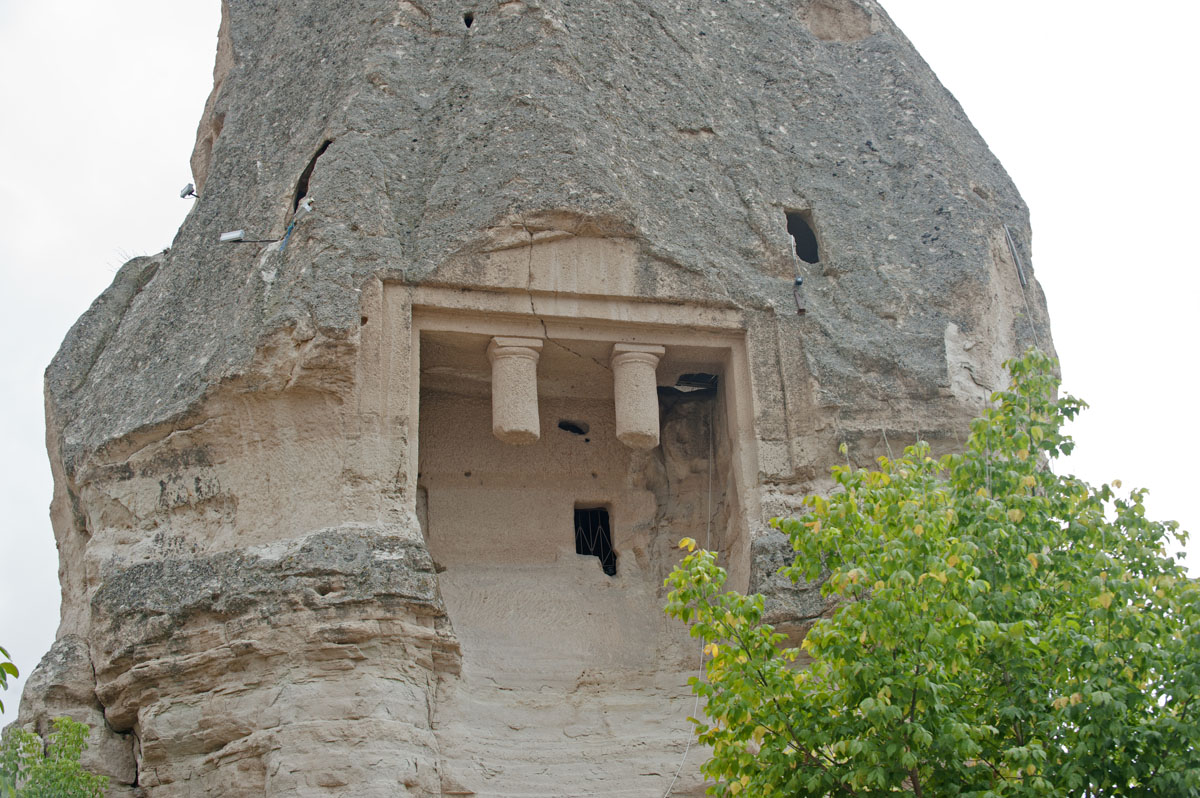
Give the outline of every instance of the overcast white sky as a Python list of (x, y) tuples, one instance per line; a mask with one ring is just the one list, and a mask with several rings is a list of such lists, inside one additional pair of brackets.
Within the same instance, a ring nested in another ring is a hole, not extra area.
[[(1194, 139), (1198, 73), (1193, 32), (1200, 28), (1200, 4), (1178, 0), (1130, 4), (1099, 0), (883, 0), (886, 8), (960, 102), (1012, 176), (1033, 211), (1034, 269), (1046, 291), (1067, 389), (1093, 406), (1074, 427), (1077, 454), (1057, 467), (1099, 483), (1116, 477), (1151, 488), (1150, 513), (1200, 531), (1191, 473), (1200, 442), (1194, 419), (1197, 356), (1192, 351), (1200, 292), (1195, 227), (1200, 176)], [(0, 337), (0, 640), (26, 675), (52, 643), (58, 620), (57, 558), (47, 514), (52, 485), (44, 445), (41, 375), (64, 335), (127, 258), (168, 247), (189, 206), (177, 193), (191, 178), (188, 163), (197, 123), (210, 86), (219, 14), (219, 0), (0, 0)], [(3, 695), (7, 710), (0, 723), (14, 719), (21, 681)], [(1200, 540), (1189, 545), (1192, 573), (1200, 573)]]

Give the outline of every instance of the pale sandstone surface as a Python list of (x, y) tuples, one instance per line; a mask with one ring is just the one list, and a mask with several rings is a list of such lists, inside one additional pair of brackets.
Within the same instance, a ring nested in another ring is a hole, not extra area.
[[(679, 764), (690, 730), (687, 678), (699, 664), (695, 642), (662, 615), (663, 582), (685, 534), (719, 549), (734, 586), (765, 591), (770, 618), (795, 638), (827, 609), (813, 585), (792, 585), (774, 574), (787, 551), (764, 524), (819, 489), (843, 442), (857, 464), (923, 436), (942, 451), (964, 440), (967, 422), (1002, 378), (1001, 362), (1036, 340), (1050, 346), (1045, 303), (1028, 261), (1028, 215), (1016, 190), (956, 104), (876, 3), (865, 0), (643, 0), (250, 2), (226, 0), (213, 83), (192, 162), (201, 196), (168, 253), (130, 261), (68, 335), (45, 377), (63, 608), (58, 641), (28, 683), (18, 721), (44, 728), (51, 715), (69, 713), (93, 725), (92, 766), (113, 776), (113, 795), (589, 796), (662, 794)], [(572, 513), (595, 506), (610, 512), (616, 574), (574, 548)], [(801, 263), (805, 315), (797, 315), (785, 211), (804, 212), (817, 232), (819, 263)], [(537, 353), (504, 388), (487, 356), (494, 341), (514, 339)], [(615, 351), (655, 352), (636, 380), (613, 379)], [(517, 423), (521, 447), (496, 439), (493, 384)], [(701, 794), (694, 748), (673, 795)], [(672, 387), (685, 374), (715, 374), (718, 387), (686, 393)], [(640, 426), (630, 448), (618, 440), (623, 395)], [(1030, 281), (1022, 290), (1001, 226), (1012, 228)], [(222, 231), (280, 240), (288, 244), (218, 244)]]

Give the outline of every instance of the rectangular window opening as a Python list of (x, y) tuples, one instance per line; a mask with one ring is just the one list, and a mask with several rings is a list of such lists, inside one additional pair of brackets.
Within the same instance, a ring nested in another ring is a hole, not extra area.
[(597, 557), (605, 574), (613, 577), (616, 573), (616, 554), (613, 549), (609, 513), (606, 508), (575, 508), (574, 513), (575, 537), (575, 546), (577, 554)]

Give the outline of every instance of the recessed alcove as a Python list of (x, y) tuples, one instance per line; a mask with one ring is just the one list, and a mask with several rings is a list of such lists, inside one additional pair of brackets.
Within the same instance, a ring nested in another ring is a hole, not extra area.
[[(662, 727), (686, 731), (686, 678), (694, 672), (696, 651), (685, 626), (665, 617), (663, 580), (680, 556), (677, 541), (686, 536), (709, 542), (736, 574), (749, 570), (744, 500), (737, 464), (746, 444), (734, 405), (748, 397), (726, 395), (727, 374), (742, 368), (741, 339), (618, 325), (547, 324), (537, 363), (537, 400), (541, 430), (535, 443), (506, 444), (492, 433), (492, 366), (486, 352), (496, 335), (534, 336), (544, 328), (435, 314), (414, 320), (417, 353), (419, 513), (450, 623), (462, 649), (462, 675), (443, 684), (435, 713), (442, 749), (455, 780), (483, 794), (510, 795), (487, 777), (487, 769), (523, 759), (533, 747), (544, 757), (566, 725), (579, 740), (560, 766), (568, 774), (581, 753), (591, 757), (629, 756), (630, 746), (661, 746)], [(612, 359), (615, 343), (632, 338), (635, 345), (659, 344), (666, 349), (657, 366), (660, 445), (646, 451), (628, 447), (617, 438)], [(550, 763), (545, 778), (553, 784), (556, 764)], [(680, 383), (699, 382), (692, 391), (673, 387)]]
[[(504, 564), (510, 569), (551, 564), (574, 552), (574, 539), (553, 537), (563, 517), (577, 507), (604, 506), (615, 509), (612, 542), (618, 552), (638, 555), (651, 585), (670, 565), (650, 558), (650, 537), (669, 536), (666, 547), (698, 531), (692, 527), (664, 528), (659, 522), (670, 499), (658, 487), (664, 469), (713, 469), (717, 505), (732, 489), (729, 430), (716, 376), (727, 354), (717, 347), (669, 346), (658, 370), (663, 391), (692, 397), (692, 404), (707, 403), (703, 415), (691, 408), (684, 419), (679, 402), (660, 395), (660, 428), (671, 435), (658, 448), (642, 453), (622, 445), (616, 436), (612, 370), (608, 363), (612, 341), (545, 339), (537, 366), (537, 398), (542, 430), (536, 444), (511, 447), (492, 434), (491, 370), (486, 353), (491, 336), (477, 332), (427, 331), (420, 335), (419, 433), (419, 486), (425, 499), (428, 524), (425, 533), (435, 560), (451, 569), (457, 561), (464, 569)], [(709, 537), (728, 543), (740, 534), (732, 521)]]

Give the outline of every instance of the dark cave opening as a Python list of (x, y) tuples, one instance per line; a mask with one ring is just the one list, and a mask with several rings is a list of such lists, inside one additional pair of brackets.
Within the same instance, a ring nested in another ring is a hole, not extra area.
[(805, 211), (786, 211), (787, 230), (793, 240), (796, 254), (803, 262), (814, 264), (819, 262), (819, 252), (817, 238), (811, 223), (811, 214)]

